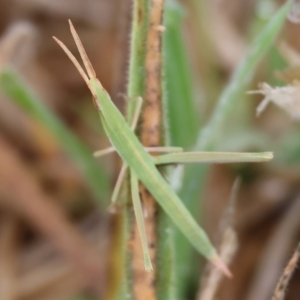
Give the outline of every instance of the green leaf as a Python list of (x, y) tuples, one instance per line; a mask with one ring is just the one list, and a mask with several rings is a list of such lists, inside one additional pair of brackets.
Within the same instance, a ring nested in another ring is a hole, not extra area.
[(159, 156), (153, 157), (155, 164), (184, 164), (207, 163), (230, 163), (253, 162), (262, 162), (271, 160), (273, 158), (273, 154), (270, 152), (254, 153), (232, 152), (184, 152), (180, 153), (172, 153)]
[(169, 120), (170, 124), (169, 125), (171, 144), (187, 148), (193, 146), (196, 140), (198, 127), (200, 122), (197, 117), (197, 110), (195, 109), (194, 96), (194, 90), (192, 73), (182, 33), (183, 10), (177, 1), (166, 1), (165, 16), (165, 22), (166, 30), (163, 42), (165, 58), (164, 66), (165, 68), (165, 73), (167, 105)]

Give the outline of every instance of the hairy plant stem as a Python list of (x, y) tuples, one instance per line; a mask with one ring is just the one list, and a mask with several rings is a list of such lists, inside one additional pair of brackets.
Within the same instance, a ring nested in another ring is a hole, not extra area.
[[(154, 271), (150, 273), (145, 273), (143, 264), (141, 248), (136, 226), (134, 227), (133, 244), (133, 280), (134, 292), (136, 299), (168, 299), (172, 293), (173, 286), (170, 281), (172, 278), (172, 267), (173, 263), (172, 258), (172, 245), (169, 227), (168, 220), (158, 205), (156, 201), (142, 185), (140, 185), (140, 192), (141, 198), (145, 212), (145, 222), (150, 255), (153, 263)], [(162, 25), (163, 15), (164, 0), (150, 0), (149, 22), (149, 26), (147, 35), (145, 69), (145, 84), (144, 103), (138, 134), (143, 145), (147, 147), (153, 147), (165, 145), (165, 128), (164, 123), (162, 81), (162, 36), (164, 29)]]
[(129, 101), (135, 99), (144, 95), (145, 85), (145, 69), (146, 47), (146, 42), (147, 32), (148, 28), (149, 0), (134, 0), (133, 15), (131, 34), (130, 56), (129, 65), (129, 73), (127, 93), (128, 98), (127, 111), (127, 119), (130, 124), (134, 115), (135, 105), (134, 101)]
[[(163, 0), (154, 1), (150, 0), (149, 24), (146, 45), (145, 76), (145, 83), (144, 102), (140, 125), (138, 129), (138, 134), (143, 145), (147, 147), (151, 146), (154, 147), (161, 145), (161, 133), (162, 129), (161, 118), (161, 93), (161, 33), (156, 28), (161, 24), (162, 16), (162, 10)], [(145, 272), (142, 249), (140, 243), (140, 239), (136, 223), (134, 223), (132, 241), (133, 286), (134, 292), (135, 299), (156, 299), (155, 281), (156, 275), (156, 266), (155, 262), (157, 246), (157, 240), (156, 233), (157, 229), (156, 224), (157, 212), (158, 208), (155, 200), (142, 184), (140, 184), (140, 196), (144, 210), (145, 224), (149, 250), (154, 270), (151, 272)]]
[[(107, 299), (134, 299), (133, 286), (132, 257), (131, 245), (133, 226), (135, 220), (132, 205), (130, 186), (130, 176), (127, 174), (120, 197), (122, 206), (118, 215), (118, 219), (115, 224), (116, 226), (115, 231), (116, 235), (112, 243), (112, 252), (114, 255), (111, 260), (114, 261), (114, 257), (120, 263), (112, 264), (113, 272), (109, 289), (108, 287)], [(145, 69), (146, 47), (147, 32), (148, 28), (149, 0), (135, 0), (133, 5), (131, 35), (129, 66), (129, 73), (127, 91), (127, 105), (126, 110), (128, 123), (131, 124), (133, 119), (136, 106), (136, 98), (144, 96), (145, 88)]]
[[(172, 286), (169, 281), (175, 276), (168, 276), (172, 273), (172, 247), (170, 230), (168, 230), (169, 222), (165, 215), (157, 205), (156, 201), (140, 183), (139, 190), (144, 212), (146, 231), (150, 255), (154, 269), (152, 272), (145, 272), (141, 243), (137, 225), (134, 219), (130, 192), (131, 188), (128, 177), (123, 188), (123, 207), (120, 215), (119, 230), (124, 232), (121, 237), (123, 246), (118, 252), (123, 258), (123, 271), (119, 269), (122, 282), (118, 299), (141, 299), (145, 300), (164, 299), (174, 299), (169, 297)], [(164, 29), (162, 24), (163, 16), (164, 0), (152, 0), (144, 1), (138, 0), (134, 2), (131, 49), (128, 89), (127, 120), (131, 124), (136, 106), (136, 100), (139, 96), (144, 99), (143, 108), (137, 128), (137, 134), (145, 147), (152, 147), (164, 145), (165, 130), (163, 113), (162, 70), (162, 36)], [(160, 297), (157, 292), (157, 286), (162, 292)], [(115, 243), (116, 248), (119, 243)], [(164, 273), (168, 269), (168, 274)], [(163, 252), (160, 256), (159, 251)]]

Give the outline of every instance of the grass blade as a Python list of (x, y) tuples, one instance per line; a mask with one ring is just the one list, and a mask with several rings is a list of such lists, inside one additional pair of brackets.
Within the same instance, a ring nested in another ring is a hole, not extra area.
[(165, 79), (168, 114), (169, 118), (169, 131), (172, 145), (179, 145), (185, 148), (191, 147), (195, 143), (197, 136), (197, 132), (199, 124), (194, 102), (194, 89), (191, 68), (188, 59), (183, 38), (182, 29), (183, 16), (184, 16), (183, 10), (180, 4), (176, 0), (166, 1), (165, 16), (165, 25), (167, 30), (164, 35), (164, 47), (165, 61), (164, 65), (166, 74)]
[(92, 153), (84, 143), (76, 136), (52, 113), (43, 105), (42, 101), (35, 96), (33, 94), (15, 72), (9, 69), (4, 69), (0, 75), (0, 89), (7, 97), (11, 99), (21, 107), (34, 118), (40, 121), (57, 139), (66, 152), (67, 152), (77, 165), (83, 174), (86, 180), (97, 199), (104, 205), (108, 204), (109, 185), (108, 176), (95, 162)]
[(202, 150), (206, 149), (211, 150), (216, 143), (222, 130), (222, 126), (230, 113), (234, 111), (235, 105), (239, 100), (239, 95), (243, 93), (253, 77), (255, 71), (258, 64), (272, 45), (282, 26), (287, 14), (291, 8), (291, 3), (287, 3), (277, 12), (266, 26), (253, 42), (250, 46), (247, 53), (235, 71), (229, 83), (221, 95), (213, 114), (209, 122), (205, 127), (203, 131), (200, 132), (196, 148)]
[[(266, 26), (260, 33), (250, 46), (247, 53), (235, 71), (229, 83), (224, 90), (219, 99), (218, 103), (210, 120), (206, 127), (200, 132), (195, 150), (199, 151), (208, 151), (215, 150), (216, 144), (222, 134), (225, 134), (224, 129), (224, 121), (229, 118), (234, 111), (236, 103), (240, 100), (239, 95), (243, 93), (251, 80), (258, 65), (272, 45), (282, 26), (292, 4), (287, 3), (273, 16)], [(185, 175), (179, 193), (180, 198), (182, 199), (190, 211), (194, 214), (199, 211), (199, 192), (203, 187), (207, 166), (189, 166), (185, 168)], [(176, 231), (176, 243), (178, 246), (177, 253), (178, 283), (186, 282), (186, 278), (190, 277), (191, 271), (185, 266), (192, 263), (193, 252), (190, 246), (184, 240), (182, 234)], [(181, 283), (179, 294), (183, 295), (186, 287)]]
[(271, 152), (255, 153), (250, 153), (228, 152), (185, 152), (183, 153), (173, 153), (159, 156), (154, 158), (155, 164), (174, 164), (207, 163), (233, 163), (254, 162), (262, 162), (271, 160), (273, 158), (273, 154)]
[(287, 287), (296, 268), (299, 260), (300, 254), (300, 244), (298, 244), (298, 245), (287, 265), (284, 270), (278, 282), (273, 295), (272, 300), (284, 300), (286, 295)]

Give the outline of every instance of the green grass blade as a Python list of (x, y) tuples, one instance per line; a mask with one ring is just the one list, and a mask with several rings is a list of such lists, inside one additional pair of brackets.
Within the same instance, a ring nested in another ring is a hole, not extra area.
[(144, 148), (147, 152), (152, 153), (163, 153), (170, 152), (168, 153), (178, 152), (176, 153), (180, 152), (183, 152), (184, 150), (184, 149), (180, 147), (163, 146), (161, 147), (146, 147)]
[[(248, 84), (253, 77), (256, 68), (274, 41), (280, 30), (290, 8), (290, 3), (287, 3), (278, 11), (249, 47), (248, 52), (234, 73), (229, 83), (221, 95), (212, 117), (206, 127), (200, 132), (197, 145), (196, 145), (195, 150), (202, 151), (207, 151), (214, 150), (215, 145), (220, 135), (224, 134), (223, 127), (225, 121), (234, 111), (235, 105), (239, 100), (239, 95), (244, 92)], [(189, 167), (186, 172), (185, 181), (179, 194), (193, 196), (194, 200), (198, 195), (198, 190), (193, 187), (188, 183), (190, 178), (199, 178), (201, 173), (202, 173), (201, 168), (193, 167)], [(198, 173), (199, 175), (195, 177)]]
[(107, 173), (102, 170), (100, 166), (98, 166), (93, 157), (92, 153), (84, 143), (77, 137), (52, 113), (45, 107), (41, 100), (36, 97), (28, 88), (15, 72), (9, 69), (4, 69), (0, 75), (0, 88), (3, 93), (26, 111), (29, 115), (38, 120), (57, 138), (61, 145), (74, 161), (80, 169), (96, 198), (100, 201), (99, 203), (103, 206), (108, 204), (109, 184), (109, 179)]
[(273, 158), (273, 154), (271, 152), (255, 153), (226, 152), (185, 152), (183, 153), (173, 153), (159, 156), (153, 158), (156, 165), (157, 164), (178, 164), (211, 163), (235, 163), (258, 162), (262, 162), (271, 160)]
[[(132, 100), (144, 96), (145, 76), (146, 39), (147, 35), (149, 15), (149, 0), (135, 0), (133, 3), (131, 36), (130, 47), (127, 93), (128, 100), (126, 110), (127, 120), (129, 124), (132, 124), (137, 105), (136, 101), (130, 101)], [(133, 299), (131, 263), (130, 249), (127, 245), (132, 231), (132, 223), (133, 213), (130, 205), (126, 205), (122, 211), (123, 225), (118, 227), (119, 234), (113, 239), (118, 239), (123, 245), (123, 252), (120, 253), (121, 261), (118, 267), (113, 270), (115, 272), (115, 276), (122, 278), (118, 290), (118, 300)], [(126, 179), (121, 192), (123, 196), (121, 200), (125, 203), (130, 203), (130, 181)]]
[[(166, 127), (168, 131), (167, 135), (171, 145), (181, 146), (189, 150), (196, 142), (200, 122), (199, 115), (196, 111), (194, 100), (195, 91), (193, 83), (193, 75), (184, 39), (183, 30), (184, 10), (180, 3), (176, 0), (167, 0), (165, 6), (165, 13), (164, 17), (166, 30), (163, 36), (164, 68), (164, 82), (163, 86), (164, 90), (164, 106), (167, 110), (164, 115), (166, 116), (169, 122)], [(186, 278), (180, 278), (184, 280), (176, 280), (179, 278), (178, 274), (184, 269), (190, 268), (183, 262), (182, 269), (177, 262), (180, 258), (180, 247), (175, 240), (175, 231), (171, 236), (174, 251), (173, 255), (163, 257), (161, 265), (163, 269), (169, 270), (169, 277), (163, 277), (158, 282), (158, 290), (159, 300), (178, 298), (176, 294), (181, 290), (180, 286), (184, 284)], [(169, 258), (175, 260), (172, 267)], [(164, 221), (161, 226), (165, 226)], [(165, 241), (165, 237), (160, 238)], [(168, 288), (172, 284), (172, 289)], [(182, 298), (180, 293), (178, 296)]]
[(143, 252), (144, 258), (145, 270), (149, 272), (153, 269), (151, 262), (148, 246), (147, 237), (144, 220), (144, 215), (139, 194), (139, 189), (138, 180), (136, 176), (132, 170), (131, 170), (130, 174), (131, 178), (130, 177), (131, 183), (131, 192), (133, 204), (134, 209), (137, 223), (141, 241), (142, 245)]
[[(129, 99), (134, 99), (138, 97), (143, 97), (144, 93), (145, 79), (145, 71), (146, 41), (148, 25), (148, 15), (149, 5), (148, 0), (134, 0), (133, 16), (132, 29), (130, 53), (128, 86), (127, 95)], [(133, 101), (129, 101), (127, 107), (127, 119), (130, 125), (131, 124), (137, 104)]]
[(209, 122), (205, 127), (203, 131), (200, 132), (196, 148), (200, 150), (211, 150), (217, 142), (221, 133), (223, 133), (223, 129), (222, 127), (230, 113), (234, 111), (235, 105), (239, 100), (239, 95), (244, 92), (247, 86), (250, 82), (259, 63), (265, 55), (272, 45), (282, 26), (287, 14), (291, 8), (291, 3), (287, 3), (279, 10), (253, 42), (244, 58), (235, 71), (229, 83), (222, 94), (211, 118)]
[[(290, 9), (290, 3), (287, 3), (273, 16), (266, 26), (260, 33), (250, 46), (246, 55), (237, 68), (232, 77), (229, 83), (224, 90), (220, 97), (214, 112), (207, 126), (200, 132), (197, 145), (194, 150), (201, 151), (209, 151), (214, 150), (216, 144), (220, 136), (226, 134), (224, 125), (224, 121), (229, 118), (233, 114), (236, 103), (238, 103), (240, 94), (245, 92), (247, 85), (251, 80), (258, 65), (272, 45), (283, 24), (287, 14)], [(180, 198), (182, 199), (190, 211), (198, 218), (197, 212), (199, 212), (199, 191), (204, 185), (207, 166), (189, 166), (185, 168), (185, 175), (179, 193)], [(178, 245), (177, 254), (178, 282), (182, 283), (186, 282), (186, 278), (190, 278), (191, 270), (187, 268), (187, 264), (192, 264), (193, 252), (189, 244), (185, 241), (180, 232), (176, 232), (176, 244)], [(179, 294), (183, 295), (186, 288), (185, 284), (181, 284)]]
[(165, 15), (165, 22), (166, 30), (163, 42), (165, 58), (164, 66), (165, 68), (165, 77), (167, 105), (169, 120), (169, 133), (172, 145), (178, 145), (185, 148), (191, 147), (196, 141), (199, 122), (195, 108), (194, 99), (194, 91), (192, 74), (186, 51), (182, 32), (183, 10), (177, 1), (171, 0), (166, 2)]

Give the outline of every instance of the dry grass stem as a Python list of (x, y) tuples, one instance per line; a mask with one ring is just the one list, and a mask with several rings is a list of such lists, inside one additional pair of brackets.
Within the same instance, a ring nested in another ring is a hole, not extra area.
[(64, 20), (68, 18), (81, 22), (85, 22), (94, 26), (105, 28), (110, 28), (113, 24), (114, 10), (117, 5), (112, 1), (86, 0), (83, 2), (80, 0), (66, 0), (62, 1), (58, 0), (16, 0), (15, 3), (25, 9), (32, 13), (37, 9), (41, 12), (49, 14), (53, 18), (59, 18)]
[(25, 21), (21, 21), (16, 23), (9, 27), (1, 38), (0, 43), (0, 72), (5, 65), (11, 62), (12, 58), (16, 56), (17, 52), (20, 57), (20, 52), (24, 53), (24, 48), (27, 49), (24, 45), (34, 38), (36, 34), (36, 30), (33, 24), (29, 22)]
[(71, 264), (67, 263), (61, 258), (59, 259), (55, 258), (49, 260), (27, 272), (22, 274), (18, 279), (16, 291), (17, 299), (27, 299), (34, 300), (40, 299), (43, 297), (49, 297), (46, 299), (56, 299), (64, 295), (64, 293), (76, 294), (86, 286), (82, 277)]
[[(235, 209), (235, 204), (238, 190), (240, 186), (240, 179), (236, 179), (234, 183), (232, 188), (228, 207), (224, 213), (220, 225), (221, 240), (220, 245), (220, 257), (222, 261), (225, 265), (229, 265), (231, 262), (237, 250), (238, 246), (238, 240), (236, 232), (233, 228)], [(209, 270), (206, 276), (203, 281), (202, 285), (197, 298), (199, 300), (211, 300), (215, 299), (216, 294), (220, 285), (220, 283), (225, 273), (222, 274), (221, 269), (215, 268), (211, 265), (209, 265)]]
[(18, 236), (18, 223), (15, 217), (11, 214), (6, 211), (5, 216), (1, 216), (0, 231), (0, 288), (0, 300), (9, 300), (16, 299), (17, 273), (17, 253), (16, 249)]
[[(239, 32), (230, 19), (230, 17), (224, 13), (224, 9), (220, 7), (220, 3), (211, 5), (211, 20), (213, 20), (211, 23), (211, 28), (213, 41), (215, 45), (215, 49), (218, 53), (222, 64), (229, 70), (234, 70), (240, 61), (246, 51), (246, 44), (243, 38)], [(218, 20), (217, 22), (214, 20)]]
[[(0, 169), (1, 191), (10, 201), (8, 204), (21, 215), (25, 217), (29, 222), (36, 226), (36, 228), (51, 240), (54, 245), (76, 266), (79, 272), (83, 275), (86, 280), (86, 284), (93, 286), (98, 289), (101, 285), (102, 279), (102, 269), (99, 256), (89, 247), (71, 224), (67, 220), (59, 209), (53, 203), (52, 199), (49, 199), (35, 182), (21, 160), (17, 158), (17, 154), (9, 146), (3, 139), (0, 139), (0, 147), (1, 151), (0, 162), (1, 167)], [(51, 222), (48, 221), (51, 216)]]
[(274, 294), (272, 298), (272, 300), (283, 300), (285, 297), (286, 290), (292, 276), (297, 266), (298, 260), (299, 262), (300, 252), (300, 245), (299, 243), (292, 257), (284, 270), (283, 274), (282, 274), (274, 292)]
[[(197, 298), (199, 300), (212, 300), (214, 299), (221, 281), (224, 275), (219, 269), (215, 268), (211, 268), (208, 275), (203, 288), (202, 288), (200, 293)], [(238, 244), (236, 232), (230, 227), (228, 227), (223, 234), (223, 238), (222, 243), (220, 249), (220, 257), (225, 264), (228, 265), (231, 263), (232, 259), (236, 252)]]
[(281, 41), (278, 46), (278, 49), (286, 60), (290, 66), (300, 66), (300, 53), (288, 43), (285, 41)]
[(300, 203), (300, 199), (298, 196), (290, 206), (284, 217), (277, 225), (273, 234), (267, 244), (259, 260), (259, 264), (255, 273), (253, 282), (250, 287), (246, 300), (264, 300), (269, 298), (281, 273), (281, 269), (288, 254), (289, 250), (298, 231), (299, 225)]

